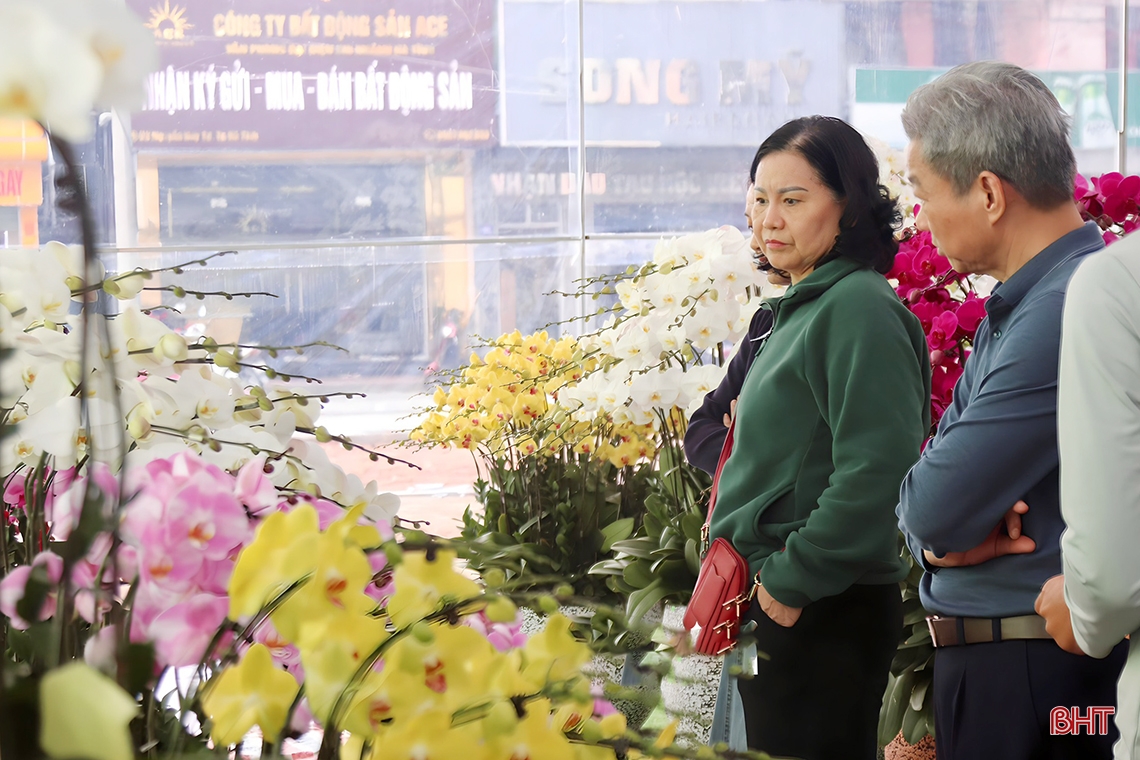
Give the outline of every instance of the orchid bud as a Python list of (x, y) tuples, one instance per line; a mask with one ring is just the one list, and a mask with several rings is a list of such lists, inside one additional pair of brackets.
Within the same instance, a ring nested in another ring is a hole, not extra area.
[(127, 275), (105, 280), (102, 286), (105, 292), (121, 300), (129, 300), (138, 295), (145, 285), (146, 275), (142, 273), (134, 273)]
[(137, 441), (145, 441), (152, 435), (152, 431), (150, 423), (142, 413), (137, 413), (133, 410), (128, 416), (128, 422), (127, 429), (130, 436)]
[(236, 372), (239, 370), (236, 356), (231, 352), (227, 350), (218, 350), (214, 356), (214, 361), (215, 365), (221, 368)]
[(174, 362), (178, 362), (185, 361), (188, 357), (188, 345), (184, 337), (172, 332), (163, 336), (159, 341), (155, 348), (155, 353)]
[(424, 644), (430, 644), (434, 642), (435, 638), (435, 634), (430, 625), (421, 619), (412, 625), (411, 632), (412, 636), (418, 641)]
[(517, 609), (513, 602), (504, 597), (496, 597), (487, 606), (485, 610), (485, 614), (490, 621), (496, 623), (510, 623), (514, 622), (517, 616)]
[(582, 725), (580, 732), (583, 740), (589, 744), (596, 744), (603, 739), (603, 733), (597, 721), (588, 718)]

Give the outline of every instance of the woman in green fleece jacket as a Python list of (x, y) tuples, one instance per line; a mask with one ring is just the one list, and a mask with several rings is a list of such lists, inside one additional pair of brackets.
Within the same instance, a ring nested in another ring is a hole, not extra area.
[(877, 720), (890, 664), (903, 629), (899, 585), (907, 570), (900, 556), (895, 512), (901, 480), (918, 456), (929, 425), (930, 373), (925, 333), (883, 276), (893, 266), (900, 215), (896, 203), (879, 183), (877, 160), (858, 132), (838, 119), (815, 116), (789, 122), (766, 139), (754, 159), (751, 221), (754, 248), (793, 283), (783, 296), (763, 304), (774, 313), (774, 328), (757, 350), (735, 406), (735, 446), (721, 473), (710, 535), (727, 538), (748, 562), (757, 580), (751, 613), (760, 654), (755, 678), (739, 680), (750, 748), (806, 760), (875, 758)]

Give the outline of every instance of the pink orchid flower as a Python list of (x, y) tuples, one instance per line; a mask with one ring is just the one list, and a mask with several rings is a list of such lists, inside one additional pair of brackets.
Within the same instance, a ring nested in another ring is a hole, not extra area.
[(45, 567), (49, 581), (53, 587), (45, 597), (38, 613), (36, 622), (46, 620), (54, 615), (56, 610), (57, 588), (63, 573), (63, 559), (54, 553), (47, 550), (35, 556), (31, 565), (24, 565), (11, 570), (0, 582), (0, 612), (9, 618), (14, 628), (25, 630), (32, 624), (17, 613), (17, 606), (25, 595), (27, 584), (35, 567)]
[(953, 312), (945, 311), (937, 316), (933, 321), (931, 328), (927, 335), (928, 342), (932, 350), (940, 350), (944, 351), (952, 347), (955, 343), (955, 337), (959, 326), (957, 317)]
[(228, 597), (202, 593), (178, 603), (156, 616), (149, 626), (150, 638), (154, 641), (157, 658), (161, 664), (177, 667), (196, 664), (201, 660), (206, 648), (226, 617), (229, 603)]
[(986, 317), (985, 300), (970, 292), (957, 309), (956, 314), (961, 329), (971, 336), (977, 331), (980, 322)]
[(236, 487), (235, 494), (237, 498), (249, 511), (251, 515), (260, 516), (277, 506), (280, 500), (280, 496), (265, 471), (265, 456), (260, 456), (251, 460), (241, 467), (236, 477)]

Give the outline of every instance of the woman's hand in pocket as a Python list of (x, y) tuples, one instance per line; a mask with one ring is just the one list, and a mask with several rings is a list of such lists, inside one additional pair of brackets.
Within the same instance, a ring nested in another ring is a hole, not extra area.
[(802, 612), (802, 608), (794, 608), (783, 604), (774, 599), (762, 585), (758, 584), (756, 588), (756, 597), (761, 608), (768, 617), (782, 627), (792, 627), (798, 620)]

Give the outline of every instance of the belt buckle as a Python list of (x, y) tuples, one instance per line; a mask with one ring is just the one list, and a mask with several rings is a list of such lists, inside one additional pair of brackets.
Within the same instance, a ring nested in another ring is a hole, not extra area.
[(948, 618), (944, 618), (937, 615), (929, 615), (926, 619), (934, 648), (935, 647), (951, 646), (960, 642), (957, 641), (957, 630), (955, 620)]

